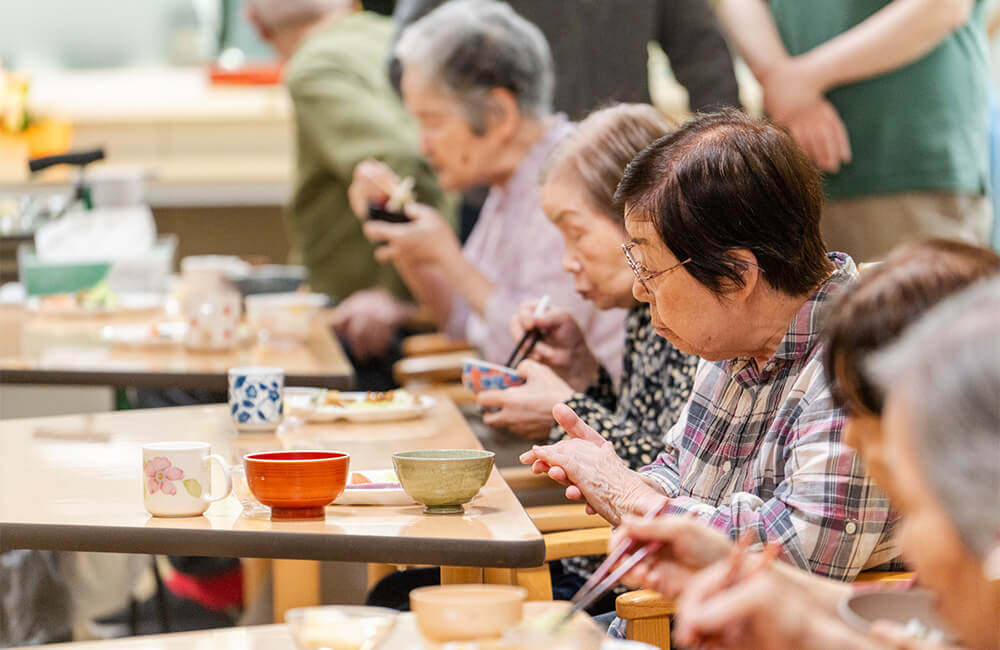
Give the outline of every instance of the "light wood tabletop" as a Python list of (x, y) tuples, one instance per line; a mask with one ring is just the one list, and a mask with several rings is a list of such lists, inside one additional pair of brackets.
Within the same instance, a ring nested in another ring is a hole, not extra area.
[(0, 383), (116, 386), (155, 389), (167, 388), (227, 390), (227, 368), (250, 365), (278, 366), (285, 369), (287, 385), (314, 386), (349, 390), (354, 380), (353, 370), (341, 346), (326, 326), (317, 321), (304, 341), (285, 340), (262, 343), (252, 336), (232, 350), (221, 352), (192, 352), (181, 345), (124, 345), (109, 342), (101, 336), (105, 327), (151, 324), (164, 320), (165, 315), (157, 312), (131, 316), (63, 316), (34, 314), (19, 306), (2, 306), (0, 310)]
[(324, 520), (271, 522), (267, 515), (246, 515), (234, 495), (211, 506), (204, 516), (188, 518), (153, 518), (144, 511), (141, 469), (141, 445), (155, 441), (196, 440), (210, 442), (214, 451), (235, 462), (245, 453), (281, 448), (331, 449), (350, 453), (352, 469), (391, 468), (391, 454), (400, 450), (480, 447), (455, 405), (441, 394), (434, 405), (421, 419), (390, 423), (285, 426), (276, 434), (235, 434), (224, 405), (128, 411), (103, 414), (0, 421), (0, 457), (6, 459), (0, 477), (0, 550), (23, 548), (84, 551), (251, 557), (510, 568), (541, 566), (545, 557), (544, 540), (497, 471), (461, 515), (427, 515), (420, 506), (329, 506)]

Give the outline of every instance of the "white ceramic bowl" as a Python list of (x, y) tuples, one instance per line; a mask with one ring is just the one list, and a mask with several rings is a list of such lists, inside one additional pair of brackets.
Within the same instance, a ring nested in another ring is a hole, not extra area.
[(270, 337), (303, 339), (308, 337), (314, 320), (319, 313), (328, 303), (328, 297), (323, 294), (295, 292), (291, 293), (262, 294), (246, 296), (245, 301), (247, 320), (251, 328)]

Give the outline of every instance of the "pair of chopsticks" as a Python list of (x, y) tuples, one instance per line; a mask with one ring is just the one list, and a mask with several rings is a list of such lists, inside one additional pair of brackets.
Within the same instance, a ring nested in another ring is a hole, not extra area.
[[(557, 623), (557, 627), (566, 623), (577, 613), (587, 608), (613, 587), (633, 568), (649, 556), (660, 550), (662, 543), (653, 541), (643, 545), (633, 538), (625, 538), (596, 570), (571, 600), (571, 606), (563, 618)], [(670, 501), (666, 500), (658, 509), (648, 512), (643, 519), (648, 521), (665, 513)]]
[[(505, 366), (514, 369), (529, 356), (534, 347), (542, 337), (542, 332), (537, 328), (532, 328), (526, 331), (511, 354)], [(547, 293), (539, 301), (533, 313), (534, 318), (540, 317), (548, 307), (550, 298)]]

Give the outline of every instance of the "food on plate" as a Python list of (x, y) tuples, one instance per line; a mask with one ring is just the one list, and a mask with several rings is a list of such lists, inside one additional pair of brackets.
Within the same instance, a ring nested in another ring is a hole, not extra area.
[(366, 615), (363, 608), (358, 607), (324, 608), (305, 608), (300, 621), (297, 616), (293, 628), (300, 648), (312, 650), (372, 650), (386, 634), (395, 622), (393, 612), (383, 612), (378, 608), (366, 608), (372, 611)]
[(384, 470), (371, 470), (360, 472), (352, 472), (347, 488), (348, 489), (375, 490), (380, 489), (400, 489), (401, 485), (395, 471), (390, 469)]
[(362, 394), (346, 394), (342, 392), (333, 390), (327, 391), (323, 401), (327, 406), (334, 406), (346, 409), (359, 410), (393, 408), (405, 408), (412, 407), (416, 402), (416, 398), (409, 392), (403, 389), (385, 392), (369, 392)]
[(86, 309), (112, 309), (118, 305), (118, 297), (103, 280), (90, 289), (77, 292), (76, 297), (76, 302), (79, 307)]

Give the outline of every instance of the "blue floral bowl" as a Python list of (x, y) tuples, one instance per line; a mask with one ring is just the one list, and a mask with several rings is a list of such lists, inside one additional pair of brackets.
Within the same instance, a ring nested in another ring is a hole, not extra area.
[(283, 369), (274, 367), (245, 367), (229, 369), (229, 400), (230, 412), (235, 428), (240, 431), (274, 431), (283, 420), (283, 405), (284, 373)]

